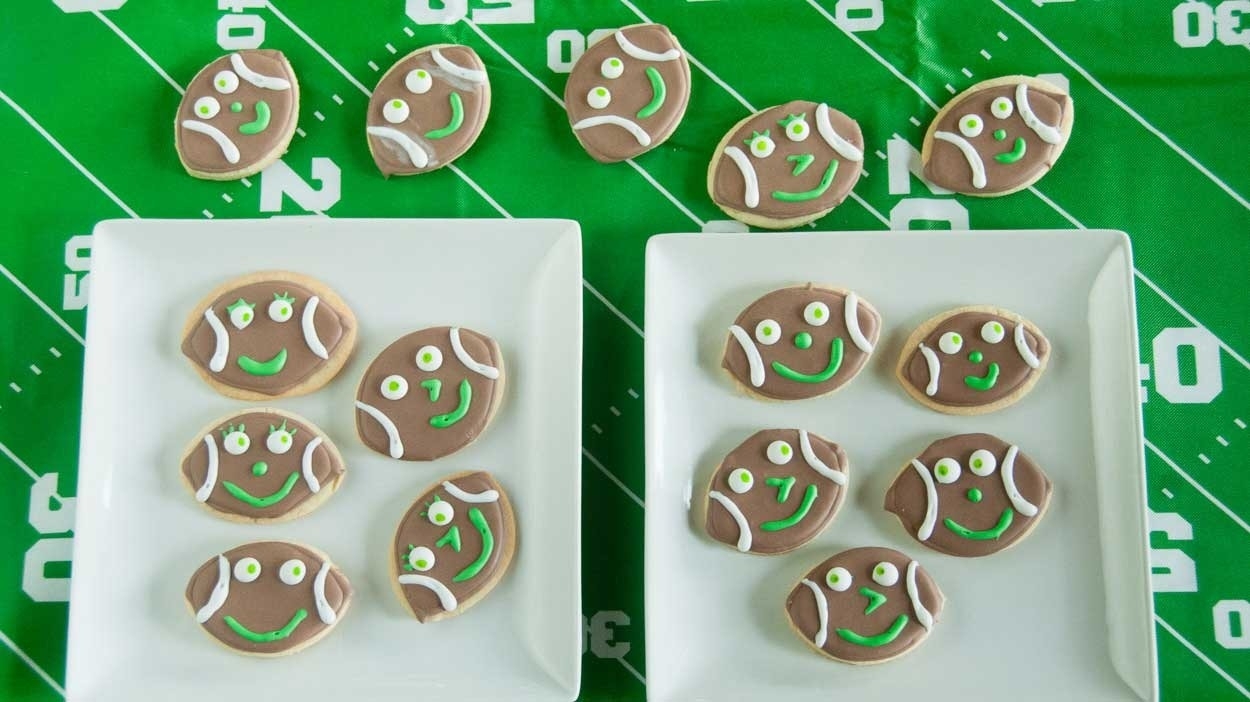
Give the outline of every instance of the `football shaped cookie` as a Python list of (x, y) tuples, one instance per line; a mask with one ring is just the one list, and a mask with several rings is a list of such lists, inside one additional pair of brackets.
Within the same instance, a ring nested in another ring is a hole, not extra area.
[(293, 70), (282, 53), (274, 50), (244, 50), (219, 58), (201, 70), (189, 84), (179, 106), (175, 122), (175, 145), (183, 166), (191, 176), (215, 180), (233, 180), (258, 173), (284, 154), (296, 129), (299, 103), (299, 88)]
[(723, 461), (711, 479), (706, 507), (705, 529), (712, 538), (744, 552), (770, 555), (788, 552), (809, 542), (828, 526), (845, 498), (849, 469), (848, 457), (840, 446), (805, 430), (775, 429), (757, 432), (732, 451)]
[(397, 594), (421, 623), (431, 622), (461, 614), (488, 594), (501, 579), (509, 567), (517, 542), (516, 522), (508, 497), (489, 473), (480, 471), (452, 475), (430, 487), (404, 515), (396, 531), (390, 559), (392, 578)]
[(792, 629), (808, 644), (827, 657), (851, 664), (872, 664), (885, 662), (909, 652), (926, 638), (940, 616), (945, 597), (925, 570), (903, 553), (888, 548), (863, 547), (844, 551), (824, 561), (805, 575), (789, 594), (785, 607)]
[(776, 400), (806, 399), (830, 393), (844, 385), (864, 367), (879, 337), (882, 320), (874, 308), (853, 292), (808, 284), (775, 290), (756, 300), (741, 313), (730, 328), (722, 366), (740, 385), (753, 394)]
[(375, 163), (385, 176), (423, 173), (446, 166), (465, 152), (475, 143), (485, 124), (490, 110), (491, 92), (485, 66), (472, 47), (452, 44), (441, 44), (420, 49), (402, 58), (385, 73), (373, 92), (367, 115), (367, 142)]
[(963, 434), (935, 441), (904, 468), (887, 492), (884, 508), (897, 516), (907, 532), (924, 545), (949, 555), (969, 557), (986, 556), (1008, 548), (1027, 536), (1041, 520), (1048, 506), (1052, 490), (1051, 483), (1039, 467), (1016, 447), (988, 434)]
[(185, 597), (197, 623), (210, 635), (230, 649), (243, 654), (264, 657), (289, 655), (315, 643), (329, 633), (345, 614), (350, 606), (353, 592), (348, 579), (319, 551), (293, 543), (270, 541), (245, 544), (211, 558), (196, 571), (187, 585)]
[(565, 105), (574, 134), (591, 157), (603, 163), (617, 162), (635, 157), (660, 145), (672, 135), (684, 115), (690, 96), (690, 71), (687, 58), (676, 38), (664, 25), (641, 24), (624, 27), (589, 47), (573, 66), (564, 93)]
[(1012, 193), (1028, 187), (1046, 174), (1060, 156), (1069, 139), (1073, 120), (1073, 102), (1064, 90), (1044, 80), (1023, 76), (1007, 76), (978, 83), (954, 98), (940, 111), (930, 126), (923, 143), (921, 155), (925, 177), (935, 185), (968, 195), (997, 196)]
[(411, 461), (427, 461), (451, 454), (473, 442), (490, 423), (503, 398), (504, 372), (502, 353), (493, 339), (472, 330), (456, 327), (434, 327), (411, 333), (392, 343), (370, 364), (359, 385), (356, 399), (358, 435), (367, 447), (393, 458)]
[(217, 392), (241, 400), (260, 400), (301, 395), (318, 389), (337, 374), (352, 353), (357, 335), (356, 320), (344, 301), (325, 285), (309, 277), (290, 272), (279, 271), (250, 274), (221, 285), (195, 307), (184, 326), (181, 350), (198, 372)]
[(285, 411), (265, 408), (226, 416), (203, 429), (184, 454), (181, 470), (185, 484), (197, 500), (223, 518), (238, 521), (262, 523), (290, 520), (312, 511), (332, 495), (341, 483), (345, 472), (344, 462), (336, 447), (318, 428), (306, 419)]
[(792, 101), (749, 116), (734, 126), (718, 145), (708, 170), (707, 187), (712, 200), (730, 216), (749, 225), (773, 229), (791, 228), (805, 224), (825, 215), (843, 201), (859, 179), (862, 169), (864, 140), (860, 127), (853, 119), (823, 103)]
[(1045, 369), (1050, 357), (1050, 344), (1037, 327), (1013, 312), (989, 306), (971, 306), (948, 311), (925, 322), (907, 339), (895, 373), (904, 389), (914, 398), (933, 409), (950, 414), (984, 414), (1010, 406), (1030, 391)]

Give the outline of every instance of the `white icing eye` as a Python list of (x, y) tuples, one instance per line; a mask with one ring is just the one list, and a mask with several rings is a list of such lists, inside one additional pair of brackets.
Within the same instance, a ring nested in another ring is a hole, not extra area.
[(618, 57), (613, 56), (604, 60), (601, 65), (601, 75), (606, 78), (611, 79), (616, 79), (622, 75), (624, 68), (622, 60)]
[(769, 461), (777, 465), (783, 465), (789, 462), (793, 456), (793, 450), (790, 444), (781, 440), (777, 440), (770, 443), (767, 448), (766, 455)]
[(816, 301), (810, 303), (805, 307), (803, 315), (805, 320), (809, 325), (816, 326), (821, 326), (827, 323), (830, 313), (828, 306), (822, 302)]
[(981, 338), (988, 343), (995, 344), (999, 343), (1005, 337), (1005, 331), (1003, 325), (997, 321), (992, 320), (985, 323), (982, 327), (980, 331)]
[(236, 562), (233, 571), (235, 577), (239, 582), (248, 583), (255, 581), (261, 574), (261, 567), (257, 559), (250, 557), (246, 557)]
[(280, 298), (271, 302), (268, 308), (268, 316), (274, 321), (279, 323), (288, 321), (292, 317), (293, 311), (290, 300)]
[(236, 329), (242, 330), (251, 324), (254, 318), (253, 306), (246, 304), (242, 304), (236, 303), (229, 308), (229, 318), (232, 324)]
[(784, 126), (786, 136), (790, 141), (797, 142), (802, 142), (810, 135), (810, 129), (803, 116), (799, 117), (789, 120)]
[(961, 349), (963, 345), (963, 339), (961, 335), (955, 332), (945, 332), (939, 339), (938, 347), (944, 353), (950, 355), (958, 353)]
[(193, 107), (194, 112), (197, 117), (203, 119), (210, 119), (216, 116), (220, 110), (220, 103), (214, 98), (210, 96), (205, 96), (196, 100)]
[(434, 567), (436, 559), (432, 550), (425, 546), (421, 546), (412, 549), (408, 555), (408, 564), (414, 570), (422, 572), (428, 571)]
[(441, 351), (438, 347), (431, 345), (427, 345), (420, 348), (416, 355), (416, 364), (421, 371), (436, 371), (441, 367), (443, 360), (443, 356)]
[(849, 589), (852, 584), (852, 576), (844, 567), (834, 567), (827, 572), (825, 578), (826, 585), (831, 589), (838, 592), (843, 592)]
[(752, 138), (748, 140), (747, 144), (752, 154), (758, 158), (765, 158), (771, 155), (775, 148), (775, 142), (769, 137), (767, 129), (763, 134), (753, 133)]
[(765, 345), (772, 345), (778, 342), (781, 337), (781, 327), (775, 320), (765, 319), (758, 324), (755, 330), (755, 337), (758, 342)]
[(303, 561), (296, 559), (292, 559), (283, 563), (280, 568), (279, 577), (282, 582), (287, 585), (296, 585), (304, 580), (307, 570), (306, 566)]
[(938, 460), (934, 467), (934, 474), (938, 482), (944, 484), (949, 484), (955, 482), (961, 476), (961, 465), (953, 458), (946, 457)]
[(289, 451), (293, 445), (293, 438), (291, 432), (286, 429), (283, 423), (283, 427), (272, 431), (268, 435), (266, 441), (266, 446), (269, 451), (275, 454), (283, 454)]
[(962, 117), (959, 122), (959, 128), (961, 133), (965, 136), (970, 138), (979, 136), (982, 132), (984, 127), (982, 118), (977, 115), (969, 114)]
[(386, 121), (392, 124), (398, 124), (404, 122), (408, 118), (410, 111), (408, 104), (402, 99), (395, 98), (388, 101), (383, 108), (383, 116)]
[(399, 375), (390, 375), (383, 379), (380, 388), (380, 392), (385, 399), (392, 400), (399, 400), (406, 396), (409, 386), (405, 378)]
[(1014, 113), (1014, 106), (1012, 102), (1008, 97), (1001, 96), (993, 100), (991, 107), (991, 111), (994, 116), (1000, 119), (1007, 119)]
[(239, 78), (232, 70), (222, 70), (216, 74), (213, 80), (214, 87), (220, 94), (231, 94), (235, 92), (239, 85)]
[(405, 87), (411, 92), (415, 94), (423, 94), (429, 91), (432, 86), (432, 78), (428, 71), (421, 69), (415, 69), (408, 72), (405, 78)]
[(893, 564), (889, 562), (880, 562), (873, 569), (872, 579), (877, 583), (883, 586), (889, 587), (894, 585), (898, 582), (899, 574), (897, 567)]
[(753, 487), (754, 481), (752, 473), (748, 470), (744, 468), (737, 468), (730, 473), (728, 478), (730, 488), (734, 493), (741, 494), (748, 492)]
[(441, 526), (450, 523), (453, 518), (455, 513), (454, 509), (450, 503), (445, 501), (440, 500), (431, 504), (427, 510), (427, 517), (431, 523)]
[(980, 449), (973, 452), (969, 460), (969, 467), (972, 473), (979, 476), (986, 476), (991, 474), (997, 467), (997, 460), (993, 453), (984, 449)]
[(240, 455), (246, 452), (250, 446), (250, 438), (240, 429), (229, 430), (223, 439), (223, 446), (227, 453), (234, 455)]
[(604, 109), (611, 103), (611, 95), (607, 88), (600, 86), (596, 86), (589, 91), (587, 95), (587, 102), (589, 106), (595, 109)]

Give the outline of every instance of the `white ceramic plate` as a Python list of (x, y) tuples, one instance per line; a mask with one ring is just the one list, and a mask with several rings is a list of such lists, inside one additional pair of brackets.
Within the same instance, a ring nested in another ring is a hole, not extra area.
[[(1154, 699), (1156, 692), (1131, 257), (1127, 236), (1112, 231), (766, 234), (661, 236), (651, 239), (646, 258), (646, 623), (648, 698), (654, 702), (748, 700), (1081, 700)], [(885, 491), (905, 463), (938, 437), (985, 430), (1019, 445), (1046, 470), (1055, 486), (1049, 512), (1031, 535), (1012, 549), (984, 559), (958, 559), (919, 546), (881, 506)], [(812, 543), (785, 556), (743, 555), (712, 541), (687, 516), (688, 495), (701, 500), (711, 471), (728, 451), (756, 429), (805, 427), (843, 445), (851, 461), (850, 494), (831, 526)], [(728, 327), (744, 307), (768, 290), (807, 281), (849, 287), (873, 304), (885, 320), (881, 340), (863, 373), (833, 396), (789, 403), (756, 401), (739, 392), (719, 367)], [(839, 550), (879, 544), (907, 552), (928, 569), (948, 598), (941, 619), (928, 640), (902, 659), (876, 666), (848, 666), (818, 656), (790, 630), (782, 609), (789, 590), (807, 570)], [(910, 399), (892, 377), (902, 344), (914, 328), (934, 314), (964, 304), (994, 304), (1016, 311), (1039, 325), (1054, 345), (1052, 362), (1031, 394), (1011, 408), (980, 418), (939, 415)]]
[[(579, 226), (571, 221), (434, 221), (295, 218), (258, 221), (107, 221), (95, 228), (67, 674), (69, 700), (216, 702), (232, 698), (319, 701), (410, 699), (427, 695), (446, 700), (574, 700), (580, 685), (580, 473), (581, 254)], [(337, 378), (313, 395), (267, 403), (306, 416), (333, 437), (349, 471), (341, 489), (313, 514), (284, 525), (249, 526), (224, 522), (197, 505), (179, 480), (180, 453), (201, 426), (227, 412), (253, 406), (220, 396), (203, 383), (179, 351), (181, 324), (200, 298), (219, 283), (250, 270), (291, 269), (320, 279), (348, 300), (362, 330), (355, 355)], [(457, 454), (426, 464), (394, 461), (366, 449), (355, 436), (354, 396), (360, 376), (377, 352), (407, 331), (438, 324), (459, 324), (491, 334), (504, 350), (508, 375), (506, 403), (481, 439)], [(264, 660), (235, 655), (199, 629), (184, 604), (183, 591), (192, 572), (212, 555), (246, 541), (277, 538), (302, 542), (326, 551), (352, 582), (356, 593), (351, 611), (323, 641), (291, 657)], [(480, 467), (493, 471), (513, 499), (521, 538), (511, 570), (489, 597), (458, 618), (421, 626), (392, 592), (386, 561), (395, 527), (411, 502), (441, 474)]]

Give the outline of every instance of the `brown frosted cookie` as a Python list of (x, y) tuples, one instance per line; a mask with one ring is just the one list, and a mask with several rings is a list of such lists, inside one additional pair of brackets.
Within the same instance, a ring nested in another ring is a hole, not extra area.
[(249, 274), (222, 284), (195, 306), (184, 325), (181, 349), (199, 374), (216, 390), (226, 396), (244, 400), (262, 400), (306, 394), (321, 387), (338, 373), (353, 351), (358, 329), (353, 312), (335, 292), (314, 278), (286, 271), (268, 271)]
[(712, 477), (708, 490), (705, 527), (711, 537), (742, 552), (771, 555), (788, 552), (811, 541), (830, 524), (846, 496), (849, 464), (845, 451), (837, 444), (803, 430), (775, 429), (757, 432), (728, 454)]
[(853, 292), (807, 284), (772, 291), (755, 301), (742, 312), (730, 327), (722, 366), (747, 392), (771, 399), (786, 400), (806, 399), (833, 392), (851, 380), (865, 365), (878, 339), (881, 328), (881, 318), (873, 307)]
[(1011, 311), (989, 306), (969, 306), (948, 311), (929, 319), (913, 332), (905, 344), (896, 371), (897, 378), (907, 392), (922, 404), (944, 413), (971, 415), (989, 413), (1012, 405), (1031, 390), (1046, 368), (1051, 352), (1050, 343), (1036, 326)]
[(564, 93), (565, 105), (574, 134), (591, 157), (603, 163), (619, 162), (637, 156), (660, 145), (672, 135), (684, 115), (690, 96), (690, 71), (687, 58), (679, 43), (667, 27), (657, 24), (639, 24), (622, 28), (589, 47), (572, 68)]
[(503, 577), (511, 562), (517, 543), (516, 523), (510, 502), (503, 489), (488, 472), (480, 471), (453, 474), (426, 489), (402, 518), (397, 528), (390, 555), (391, 577), (396, 593), (420, 622), (432, 622), (461, 614), (487, 595)]
[(219, 58), (202, 69), (189, 84), (179, 106), (175, 121), (175, 146), (183, 166), (191, 176), (214, 180), (233, 180), (258, 173), (285, 153), (297, 126), (299, 102), (299, 87), (292, 68), (283, 54), (275, 50), (244, 50)]
[(491, 91), (485, 65), (471, 47), (454, 44), (441, 44), (420, 49), (400, 59), (383, 75), (373, 92), (367, 115), (367, 142), (375, 163), (385, 176), (425, 173), (446, 166), (468, 150), (476, 141), (489, 117)]
[(264, 408), (225, 416), (204, 428), (184, 453), (181, 469), (184, 483), (198, 501), (222, 517), (234, 521), (261, 523), (291, 520), (313, 511), (337, 490), (345, 474), (342, 456), (327, 436), (307, 419), (283, 410)]
[(288, 542), (268, 541), (244, 544), (209, 559), (192, 575), (185, 592), (186, 601), (196, 621), (206, 632), (228, 648), (242, 654), (263, 657), (290, 655), (315, 643), (329, 633), (347, 612), (353, 595), (352, 587), (342, 572), (332, 564), (326, 555), (312, 548)]
[(1068, 142), (1073, 122), (1073, 102), (1063, 89), (1043, 80), (1026, 76), (1008, 76), (978, 83), (952, 99), (937, 115), (926, 133), (921, 154), (924, 175), (933, 184), (961, 193), (980, 196), (1001, 196), (1026, 188), (1045, 175), (1057, 160)]
[(805, 224), (825, 215), (845, 199), (859, 179), (862, 168), (864, 139), (857, 121), (825, 104), (798, 100), (773, 107), (745, 118), (734, 126), (718, 145), (708, 169), (707, 187), (712, 200), (730, 216), (749, 225), (773, 229), (791, 228)]
[(875, 664), (894, 659), (917, 647), (929, 634), (939, 617), (944, 605), (944, 595), (925, 570), (903, 553), (883, 547), (861, 547), (842, 552), (824, 561), (808, 572), (790, 592), (785, 607), (791, 627), (805, 642), (827, 657), (851, 664)]
[(1041, 469), (1015, 446), (989, 434), (964, 434), (937, 440), (905, 466), (886, 494), (884, 508), (897, 516), (907, 532), (922, 544), (946, 554), (967, 557), (985, 556), (1007, 549), (1028, 535), (1041, 520), (1049, 504), (1053, 486)]

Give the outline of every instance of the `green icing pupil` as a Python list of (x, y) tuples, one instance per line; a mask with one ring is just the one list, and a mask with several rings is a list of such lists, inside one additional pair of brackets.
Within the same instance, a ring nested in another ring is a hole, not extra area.
[(789, 446), (784, 445), (780, 447), (780, 451), (782, 455), (788, 455), (790, 454), (790, 450)]
[(747, 473), (743, 473), (740, 477), (741, 482), (746, 483), (750, 483), (751, 479), (750, 475)]
[(423, 363), (424, 362), (429, 364), (432, 360), (432, 355), (428, 353), (427, 353), (422, 356)]
[(962, 340), (960, 336), (956, 334), (957, 335), (952, 335), (951, 339), (953, 343), (957, 344), (961, 343)]
[(293, 575), (297, 576), (301, 575), (302, 571), (302, 569), (297, 566), (292, 569)]
[(949, 473), (949, 469), (945, 466), (941, 466), (937, 468), (937, 473), (944, 476)]
[(244, 437), (240, 437), (237, 441), (238, 446), (243, 446), (246, 444), (246, 440)]
[(813, 310), (813, 314), (816, 318), (820, 318), (823, 317), (824, 313), (822, 309), (817, 308)]
[(393, 391), (397, 391), (399, 387), (399, 383), (396, 381), (391, 381), (388, 386), (389, 389)]
[(765, 326), (763, 330), (763, 334), (766, 336), (772, 336), (774, 332), (773, 333), (773, 328)]
[(983, 462), (981, 459), (977, 459), (972, 462), (973, 467), (977, 468), (981, 468), (983, 464)]
[(428, 562), (424, 559), (420, 559), (416, 561), (416, 566), (419, 568), (424, 568), (426, 567)]
[(401, 106), (399, 100), (394, 100), (396, 101), (392, 101), (392, 107), (398, 108)]
[(249, 564), (246, 570), (250, 573), (254, 573), (258, 570), (256, 564)]
[(289, 437), (284, 435), (285, 436), (280, 437), (280, 441), (285, 444), (289, 442)]
[(435, 520), (441, 523), (441, 522), (445, 521), (445, 516), (441, 514), (439, 514), (435, 516)]
[(251, 317), (251, 313), (249, 312), (244, 312), (241, 316), (242, 320), (245, 322), (250, 321)]

